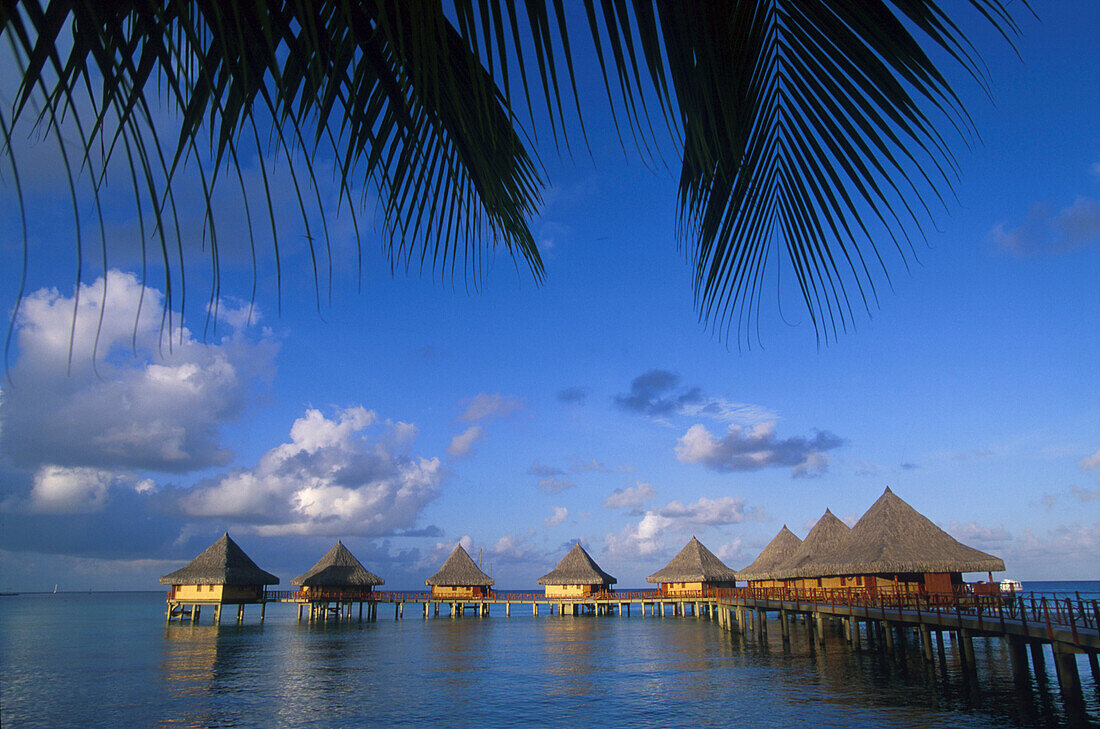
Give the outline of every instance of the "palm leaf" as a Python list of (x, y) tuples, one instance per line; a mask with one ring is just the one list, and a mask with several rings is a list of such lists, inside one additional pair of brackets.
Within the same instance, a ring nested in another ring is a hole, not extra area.
[[(51, 130), (59, 146), (65, 118), (77, 119), (82, 159), (68, 170), (73, 186), (84, 173), (97, 193), (113, 157), (121, 150), (130, 166), (136, 213), (152, 215), (165, 275), (166, 309), (173, 307), (173, 281), (178, 280), (180, 311), (187, 286), (175, 194), (184, 167), (197, 168), (205, 199), (215, 306), (220, 276), (218, 221), (210, 202), (225, 168), (233, 168), (252, 221), (240, 164), (245, 150), (259, 155), (279, 280), (279, 241), (266, 166), (273, 153), (291, 161), (292, 184), (313, 260), (315, 291), (331, 286), (330, 216), (345, 208), (360, 233), (354, 190), (368, 180), (380, 199), (382, 245), (394, 267), (453, 276), (460, 270), (476, 287), (497, 245), (540, 281), (544, 270), (529, 226), (539, 207), (542, 171), (524, 140), (547, 125), (555, 144), (567, 146), (573, 129), (585, 134), (573, 60), (577, 38), (591, 38), (616, 128), (648, 159), (657, 159), (666, 134), (681, 146), (678, 232), (693, 267), (698, 314), (723, 335), (746, 340), (774, 265), (792, 269), (818, 335), (827, 339), (852, 326), (855, 308), (869, 309), (877, 299), (877, 281), (890, 276), (880, 241), (888, 239), (906, 265), (921, 231), (951, 189), (957, 170), (952, 148), (973, 134), (973, 125), (930, 53), (932, 48), (984, 84), (985, 70), (957, 21), (932, 0), (770, 0), (685, 3), (662, 0), (584, 0), (585, 33), (571, 33), (563, 0), (455, 0), (446, 6), (434, 0), (290, 0), (249, 3), (147, 0), (6, 0), (0, 8), (0, 27), (20, 64), (23, 82), (10, 109), (0, 110), (0, 125), (7, 148), (26, 123)], [(314, 160), (332, 156), (338, 170), (339, 202), (330, 210), (319, 195)], [(999, 0), (969, 0), (978, 17), (1009, 37), (1018, 30)], [(168, 139), (153, 114), (166, 101), (179, 115), (178, 135)], [(519, 127), (520, 104), (525, 104), (530, 130)], [(562, 100), (564, 79), (573, 103), (570, 111)], [(83, 244), (77, 240), (78, 276)]]

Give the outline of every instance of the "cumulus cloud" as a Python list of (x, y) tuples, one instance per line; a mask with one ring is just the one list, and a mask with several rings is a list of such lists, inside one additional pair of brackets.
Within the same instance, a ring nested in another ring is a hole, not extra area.
[(474, 424), (461, 433), (453, 437), (446, 450), (448, 454), (454, 457), (464, 457), (469, 454), (475, 442), (480, 439), (483, 434), (482, 426)]
[(99, 511), (106, 505), (108, 489), (115, 480), (115, 475), (113, 471), (90, 468), (50, 466), (42, 466), (35, 474), (28, 506), (30, 511), (41, 513), (83, 513)]
[(607, 498), (604, 503), (604, 507), (614, 509), (620, 508), (635, 509), (641, 509), (647, 500), (656, 496), (656, 492), (652, 485), (638, 480), (634, 486), (622, 488), (616, 488)]
[(560, 390), (557, 394), (557, 400), (562, 403), (579, 405), (585, 403), (589, 394), (589, 388), (580, 386), (572, 386)]
[(553, 507), (553, 514), (544, 520), (544, 527), (548, 529), (560, 525), (565, 522), (569, 515), (568, 509), (564, 507)]
[(716, 556), (724, 562), (728, 566), (732, 566), (743, 559), (742, 538), (737, 536), (733, 541), (724, 543), (712, 550)]
[(827, 431), (818, 431), (812, 438), (796, 437), (778, 439), (774, 431), (774, 423), (769, 422), (746, 428), (732, 424), (724, 437), (717, 438), (702, 424), (693, 425), (677, 442), (675, 452), (678, 460), (684, 463), (699, 464), (718, 472), (750, 471), (771, 467), (792, 467), (792, 477), (808, 477), (822, 474), (827, 470), (828, 458), (825, 452), (840, 446), (844, 440)]
[(679, 537), (702, 528), (739, 523), (759, 517), (759, 510), (734, 497), (722, 497), (715, 499), (702, 497), (687, 505), (679, 501), (672, 501), (660, 509), (646, 511), (636, 525), (628, 527), (618, 534), (606, 535), (605, 545), (609, 554), (616, 558), (629, 560), (650, 556), (669, 547), (668, 540), (664, 540), (665, 535)]
[[(170, 335), (162, 328), (163, 297), (158, 290), (143, 286), (134, 275), (113, 270), (92, 283), (80, 285), (74, 323), (74, 297), (63, 296), (55, 289), (42, 289), (29, 294), (21, 304), (16, 321), (17, 358), (0, 409), (0, 448), (14, 465), (36, 471), (40, 466), (125, 470), (140, 469), (179, 473), (227, 464), (233, 453), (221, 440), (221, 426), (243, 415), (259, 382), (269, 376), (277, 345), (266, 336), (255, 338), (238, 329), (216, 342), (202, 343), (178, 322)], [(245, 318), (225, 313), (225, 321), (242, 324)]]
[(744, 500), (733, 497), (720, 497), (716, 499), (702, 497), (687, 505), (677, 500), (669, 502), (659, 513), (663, 517), (669, 519), (676, 528), (683, 529), (698, 526), (714, 526), (740, 523), (757, 517), (757, 509), (748, 506)]
[(518, 399), (498, 394), (491, 394), (481, 393), (468, 401), (465, 411), (458, 419), (464, 422), (476, 422), (492, 418), (500, 418), (505, 417), (521, 409), (522, 405)]
[(646, 513), (635, 526), (626, 528), (618, 535), (610, 534), (605, 537), (605, 553), (614, 559), (625, 560), (635, 560), (651, 556), (663, 548), (661, 537), (672, 524), (672, 520), (657, 513), (651, 511)]
[(379, 536), (413, 528), (423, 508), (437, 497), (444, 473), (439, 459), (411, 456), (394, 447), (393, 424), (383, 424), (383, 433), (373, 436), (365, 431), (377, 421), (375, 413), (358, 406), (340, 411), (334, 418), (327, 418), (319, 410), (309, 410), (291, 426), (290, 440), (266, 452), (252, 468), (239, 469), (196, 486), (180, 498), (180, 506), (187, 516), (237, 519), (262, 535), (283, 535), (290, 534)]
[(1083, 469), (1088, 470), (1100, 470), (1100, 448), (1097, 451), (1081, 460), (1078, 465)]
[(575, 487), (575, 483), (571, 481), (554, 477), (540, 479), (537, 484), (539, 489), (547, 493), (557, 493)]
[(1041, 253), (1065, 251), (1100, 243), (1100, 201), (1079, 196), (1073, 203), (1055, 213), (1045, 204), (1033, 204), (1026, 219), (1017, 226), (1010, 227), (1003, 223), (996, 225), (988, 235), (1000, 252), (1017, 257), (1027, 257)]
[(703, 416), (725, 422), (748, 424), (775, 419), (775, 414), (761, 406), (737, 402), (721, 398), (705, 396), (699, 386), (682, 386), (678, 375), (667, 370), (653, 369), (633, 379), (629, 392), (613, 396), (613, 403), (624, 410), (660, 419), (676, 414), (691, 417)]

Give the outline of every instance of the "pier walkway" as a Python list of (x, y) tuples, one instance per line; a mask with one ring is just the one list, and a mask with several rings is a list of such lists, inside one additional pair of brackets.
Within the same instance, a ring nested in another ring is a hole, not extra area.
[[(777, 624), (784, 643), (789, 642), (793, 625), (804, 623), (812, 644), (824, 649), (826, 628), (840, 632), (851, 650), (867, 648), (904, 656), (908, 638), (918, 642), (923, 660), (933, 662), (936, 651), (943, 656), (945, 633), (965, 666), (973, 670), (975, 664), (973, 642), (975, 637), (1005, 640), (1017, 682), (1028, 682), (1030, 669), (1037, 676), (1045, 674), (1045, 644), (1050, 646), (1064, 698), (1072, 704), (1083, 697), (1076, 655), (1086, 653), (1093, 677), (1100, 684), (1100, 601), (1073, 595), (1016, 595), (1000, 593), (995, 586), (984, 586), (988, 594), (964, 589), (948, 594), (831, 589), (735, 588), (665, 594), (658, 590), (610, 591), (575, 597), (548, 596), (542, 592), (493, 592), (478, 596), (438, 596), (426, 591), (266, 591), (262, 598), (247, 603), (261, 605), (261, 622), (268, 603), (296, 603), (300, 622), (305, 614), (310, 621), (350, 620), (357, 606), (357, 619), (377, 620), (380, 605), (393, 605), (393, 619), (404, 619), (406, 606), (426, 619), (439, 617), (442, 606), (451, 619), (471, 615), (489, 617), (493, 609), (502, 606), (506, 618), (517, 608), (527, 614), (649, 616), (691, 616), (716, 621), (723, 630), (766, 639), (770, 623)], [(198, 620), (202, 602), (169, 600), (167, 618)], [(215, 622), (220, 622), (222, 604), (213, 604)], [(237, 604), (237, 621), (243, 620), (244, 604)]]
[(807, 624), (813, 642), (824, 647), (826, 621), (841, 628), (846, 642), (857, 651), (865, 641), (872, 647), (877, 642), (891, 653), (904, 646), (908, 634), (918, 640), (923, 660), (933, 662), (933, 634), (942, 654), (944, 632), (951, 636), (965, 665), (974, 666), (973, 638), (981, 636), (1006, 640), (1017, 682), (1029, 680), (1027, 653), (1030, 647), (1033, 670), (1038, 674), (1045, 670), (1044, 644), (1050, 644), (1062, 692), (1070, 702), (1081, 698), (1081, 687), (1075, 655), (1086, 653), (1094, 678), (1100, 683), (1100, 602), (1075, 596), (1042, 596), (959, 592), (954, 594), (892, 593), (873, 593), (861, 590), (799, 590), (783, 588), (738, 588), (717, 591), (714, 614), (725, 631), (753, 632), (762, 637), (767, 635), (769, 615), (774, 614), (784, 642), (789, 642), (792, 621), (801, 620)]

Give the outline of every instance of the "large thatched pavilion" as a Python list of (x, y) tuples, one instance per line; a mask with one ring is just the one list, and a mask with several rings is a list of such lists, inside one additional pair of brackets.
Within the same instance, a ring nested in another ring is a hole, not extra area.
[(335, 545), (309, 570), (290, 581), (292, 585), (299, 586), (302, 597), (308, 599), (315, 596), (335, 600), (354, 598), (372, 592), (373, 586), (385, 584), (382, 578), (365, 569), (359, 560), (338, 540)]
[(861, 518), (838, 551), (819, 561), (814, 568), (818, 576), (854, 578), (856, 586), (872, 591), (920, 591), (936, 594), (951, 593), (956, 585), (962, 584), (962, 573), (1002, 571), (1006, 568), (1002, 559), (960, 543), (897, 496), (887, 487), (884, 493)]
[(160, 584), (169, 585), (168, 602), (194, 604), (245, 604), (258, 602), (263, 599), (265, 585), (279, 584), (279, 578), (259, 568), (235, 542), (226, 533), (184, 567), (161, 577)]
[(495, 581), (479, 568), (461, 545), (458, 544), (439, 570), (425, 581), (426, 585), (430, 586), (432, 597), (444, 599), (457, 598), (462, 599), (488, 596)]
[(737, 578), (747, 581), (749, 587), (784, 587), (782, 580), (775, 579), (774, 571), (795, 552), (801, 544), (801, 540), (784, 525), (779, 532), (764, 549), (753, 563), (741, 570), (737, 570)]
[(661, 594), (672, 596), (682, 595), (720, 588), (734, 588), (737, 574), (693, 536), (681, 551), (662, 569), (647, 577), (647, 582), (658, 583)]
[(616, 579), (602, 570), (581, 546), (578, 541), (551, 572), (539, 578), (537, 582), (545, 587), (545, 596), (552, 597), (578, 598), (611, 591)]
[(787, 587), (798, 588), (840, 588), (855, 584), (854, 578), (842, 576), (822, 576), (819, 566), (821, 562), (830, 558), (845, 544), (850, 535), (851, 529), (827, 509), (795, 551), (772, 571), (773, 576), (784, 583)]

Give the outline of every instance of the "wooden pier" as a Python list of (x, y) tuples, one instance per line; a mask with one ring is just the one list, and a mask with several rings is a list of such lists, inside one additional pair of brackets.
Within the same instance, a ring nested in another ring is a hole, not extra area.
[(717, 591), (715, 611), (721, 628), (763, 638), (767, 634), (768, 616), (774, 613), (783, 641), (789, 643), (792, 618), (801, 618), (811, 635), (811, 643), (824, 648), (826, 621), (843, 632), (846, 644), (860, 651), (864, 642), (893, 654), (902, 653), (909, 634), (919, 643), (923, 661), (934, 661), (933, 635), (942, 654), (944, 633), (952, 640), (966, 670), (975, 670), (973, 641), (976, 636), (1006, 641), (1016, 682), (1023, 685), (1030, 680), (1028, 657), (1029, 648), (1036, 677), (1045, 671), (1044, 645), (1050, 645), (1062, 694), (1068, 704), (1080, 704), (1084, 699), (1075, 655), (1086, 653), (1094, 680), (1100, 685), (1100, 668), (1097, 657), (1100, 652), (1100, 602), (1067, 596), (1054, 598), (1016, 595), (960, 593), (942, 595), (901, 592), (873, 594), (857, 590), (795, 590), (783, 588), (738, 588)]
[[(1049, 645), (1066, 706), (1081, 705), (1083, 696), (1076, 655), (1086, 654), (1095, 683), (1100, 684), (1100, 601), (1071, 596), (1002, 595), (994, 589), (989, 595), (962, 590), (945, 594), (828, 589), (748, 588), (714, 589), (670, 595), (657, 590), (611, 591), (578, 597), (549, 597), (541, 592), (495, 592), (467, 599), (433, 597), (429, 591), (266, 591), (258, 602), (262, 622), (267, 603), (297, 604), (298, 621), (377, 621), (380, 607), (392, 605), (394, 620), (410, 617), (439, 618), (441, 613), (452, 619), (472, 616), (487, 618), (496, 609), (506, 617), (516, 615), (690, 617), (716, 621), (722, 630), (765, 640), (770, 627), (777, 627), (785, 644), (796, 624), (804, 625), (815, 648), (824, 650), (826, 629), (838, 632), (852, 651), (873, 650), (904, 658), (910, 638), (919, 647), (922, 660), (932, 663), (938, 653), (943, 660), (945, 637), (951, 641), (965, 670), (975, 672), (974, 638), (1003, 640), (1007, 645), (1015, 680), (1022, 685), (1046, 674), (1045, 646)], [(167, 619), (198, 621), (203, 603), (168, 600)], [(221, 621), (222, 604), (209, 603), (216, 623)], [(243, 621), (244, 604), (237, 605), (236, 620)]]

